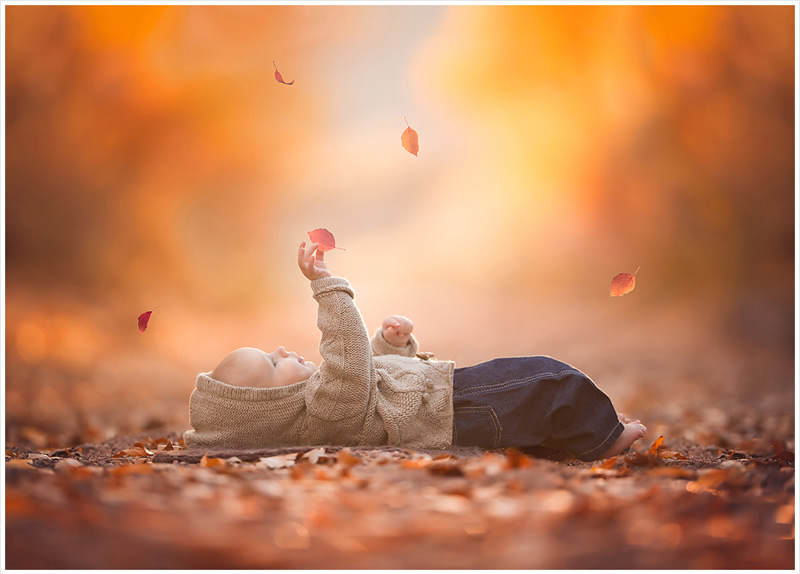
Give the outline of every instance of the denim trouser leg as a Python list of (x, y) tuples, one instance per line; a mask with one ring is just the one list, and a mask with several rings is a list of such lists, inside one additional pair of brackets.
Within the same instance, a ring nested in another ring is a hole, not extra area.
[(569, 450), (582, 460), (594, 460), (609, 448), (624, 429), (609, 398), (583, 373), (567, 364), (548, 357), (537, 356), (495, 359), (475, 366), (456, 369), (454, 375), (454, 444), (489, 448), (508, 447), (553, 446)]

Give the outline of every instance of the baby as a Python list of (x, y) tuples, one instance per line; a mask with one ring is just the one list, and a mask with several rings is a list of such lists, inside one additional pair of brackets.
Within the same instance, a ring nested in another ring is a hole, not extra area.
[(354, 292), (346, 279), (332, 276), (317, 243), (301, 243), (298, 252), (298, 264), (317, 300), (321, 363), (319, 367), (281, 346), (269, 353), (251, 347), (239, 348), (223, 358), (212, 372), (199, 374), (190, 401), (190, 421), (193, 428), (184, 434), (186, 445), (224, 445), (250, 447), (301, 445), (384, 445), (444, 449), (453, 445), (489, 448), (547, 446), (564, 450), (585, 461), (617, 455), (646, 434), (645, 426), (617, 414), (608, 397), (585, 375), (569, 365), (545, 356), (499, 358), (470, 367), (456, 368), (452, 361), (437, 361), (428, 353), (419, 353), (411, 320), (398, 314), (386, 318), (370, 339), (354, 298)]

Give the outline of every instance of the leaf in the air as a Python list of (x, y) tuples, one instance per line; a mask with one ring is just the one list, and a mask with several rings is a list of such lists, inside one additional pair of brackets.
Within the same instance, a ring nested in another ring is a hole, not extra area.
[(405, 117), (404, 118), (408, 127), (402, 134), (401, 138), (401, 142), (404, 148), (410, 153), (416, 156), (418, 156), (419, 147), (418, 134), (413, 128), (412, 130)]
[(293, 85), (295, 80), (293, 80), (290, 82), (285, 82), (281, 74), (278, 70), (274, 60), (273, 59), (273, 64), (275, 68), (275, 71), (274, 75), (276, 80), (280, 83), (287, 85)]
[(160, 307), (157, 307), (150, 311), (147, 311), (139, 315), (138, 320), (138, 327), (140, 332), (144, 333), (147, 328), (152, 312)]
[(622, 296), (632, 291), (635, 287), (635, 276), (639, 269), (638, 267), (634, 274), (624, 273), (620, 273), (612, 279), (610, 294), (612, 296)]
[(324, 228), (319, 228), (312, 231), (307, 232), (311, 241), (319, 244), (318, 251), (325, 252), (334, 249), (339, 249), (344, 250), (344, 248), (338, 247), (335, 244), (335, 238), (331, 232)]

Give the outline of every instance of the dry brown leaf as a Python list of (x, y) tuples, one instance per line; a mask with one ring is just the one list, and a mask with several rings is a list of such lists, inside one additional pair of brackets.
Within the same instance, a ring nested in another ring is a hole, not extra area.
[(337, 458), (337, 462), (342, 464), (348, 467), (358, 465), (363, 462), (361, 458), (352, 453), (352, 451), (348, 448), (344, 448), (339, 451)]
[(507, 463), (509, 469), (520, 468), (527, 468), (533, 466), (534, 463), (532, 458), (524, 454), (516, 448), (507, 448), (505, 452)]
[(26, 460), (22, 459), (13, 459), (5, 462), (5, 469), (11, 469), (36, 470), (36, 467), (31, 464)]
[(401, 461), (401, 468), (408, 469), (423, 469), (428, 467), (432, 463), (432, 459), (426, 459), (423, 458), (419, 459), (409, 459)]
[(662, 450), (658, 452), (661, 459), (682, 460), (687, 460), (689, 458), (680, 453), (675, 451)]
[(451, 459), (445, 459), (441, 460), (432, 460), (426, 469), (433, 474), (445, 476), (463, 476), (464, 474), (460, 461)]
[(135, 446), (130, 448), (125, 449), (113, 455), (112, 458), (131, 457), (146, 457), (152, 455), (153, 453), (141, 446)]
[(648, 451), (649, 456), (658, 457), (658, 451), (662, 446), (664, 439), (663, 435), (657, 438), (651, 445)]
[(297, 457), (297, 461), (305, 460), (312, 464), (331, 462), (335, 462), (335, 457), (327, 453), (326, 452), (324, 447), (319, 447), (308, 451)]
[(286, 468), (293, 466), (296, 461), (296, 453), (291, 453), (289, 454), (277, 455), (269, 457), (262, 457), (257, 465), (264, 466), (272, 470)]
[(138, 475), (145, 475), (152, 474), (154, 470), (153, 464), (123, 464), (108, 470), (109, 475), (115, 476)]
[(208, 453), (205, 453), (201, 459), (200, 464), (201, 467), (214, 468), (223, 468), (227, 466), (226, 460), (220, 458), (214, 457), (208, 457)]

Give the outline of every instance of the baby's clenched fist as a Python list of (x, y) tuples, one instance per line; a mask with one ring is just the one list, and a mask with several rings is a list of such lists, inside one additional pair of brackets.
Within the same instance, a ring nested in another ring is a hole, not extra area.
[(392, 315), (384, 319), (382, 323), (382, 331), (384, 339), (391, 345), (404, 348), (407, 344), (411, 333), (413, 329), (413, 322), (405, 316), (397, 315)]

